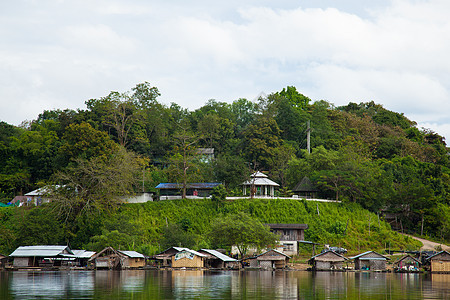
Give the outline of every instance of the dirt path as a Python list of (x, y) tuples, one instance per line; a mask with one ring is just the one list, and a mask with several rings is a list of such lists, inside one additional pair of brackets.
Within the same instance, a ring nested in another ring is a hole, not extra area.
[(431, 250), (436, 251), (436, 248), (434, 247), (441, 246), (442, 248), (442, 250), (450, 251), (450, 247), (444, 244), (442, 244), (434, 242), (424, 239), (413, 236), (412, 235), (404, 234), (405, 235), (406, 235), (421, 242), (422, 242), (423, 246), (419, 249), (423, 251)]

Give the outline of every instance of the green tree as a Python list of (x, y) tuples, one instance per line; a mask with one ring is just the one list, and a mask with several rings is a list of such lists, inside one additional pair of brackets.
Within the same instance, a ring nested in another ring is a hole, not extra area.
[(244, 133), (243, 145), (244, 151), (251, 162), (256, 165), (257, 164), (263, 169), (269, 168), (271, 159), (274, 157), (276, 148), (280, 146), (280, 130), (275, 120), (269, 117), (260, 117), (255, 122), (248, 126)]
[(183, 226), (183, 224), (175, 223), (177, 224), (170, 224), (163, 229), (163, 233), (161, 243), (161, 248), (166, 249), (174, 246), (178, 247), (195, 248), (197, 244), (198, 236), (189, 230), (189, 227)]
[(53, 180), (61, 186), (57, 186), (49, 193), (52, 200), (52, 204), (66, 221), (72, 221), (83, 214), (98, 211), (107, 211), (115, 208), (122, 203), (122, 197), (132, 194), (141, 181), (142, 169), (146, 162), (124, 148), (120, 147), (117, 151), (105, 159), (98, 157), (93, 157), (88, 160), (79, 159), (75, 160), (76, 164), (56, 173)]
[(296, 87), (292, 86), (286, 86), (288, 87), (282, 89), (282, 91), (278, 93), (279, 95), (288, 99), (295, 108), (300, 109), (305, 109), (311, 100), (311, 99), (305, 96), (297, 91)]
[(278, 238), (276, 235), (271, 232), (269, 227), (264, 225), (258, 220), (251, 217), (243, 212), (229, 215), (215, 219), (211, 227), (210, 236), (214, 244), (218, 246), (225, 246), (230, 247), (234, 245), (238, 248), (239, 252), (242, 257), (246, 257), (249, 248), (254, 247), (258, 249), (262, 249), (266, 247), (274, 247)]
[(187, 184), (199, 176), (198, 168), (198, 164), (196, 164), (196, 159), (198, 159), (197, 150), (195, 146), (199, 139), (194, 134), (190, 132), (187, 125), (180, 125), (179, 130), (175, 137), (177, 141), (176, 145), (173, 150), (173, 154), (169, 158), (169, 166), (168, 170), (169, 174), (169, 179), (178, 183), (181, 183), (182, 198), (186, 199)]

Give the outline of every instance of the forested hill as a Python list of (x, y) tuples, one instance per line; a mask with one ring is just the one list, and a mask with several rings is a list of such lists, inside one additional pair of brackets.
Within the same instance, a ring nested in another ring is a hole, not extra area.
[[(354, 202), (380, 215), (391, 213), (397, 217), (405, 231), (427, 234), (439, 239), (450, 240), (450, 167), (448, 151), (444, 140), (438, 133), (417, 128), (416, 123), (400, 113), (390, 111), (373, 102), (353, 103), (338, 108), (326, 101), (313, 102), (291, 86), (254, 102), (239, 98), (230, 104), (211, 100), (197, 110), (189, 111), (174, 103), (169, 106), (158, 103), (159, 90), (148, 83), (141, 83), (125, 93), (112, 92), (104, 97), (86, 101), (86, 109), (44, 111), (34, 120), (19, 127), (0, 122), (0, 195), (4, 203), (11, 201), (14, 196), (23, 194), (41, 186), (59, 184), (70, 188), (68, 193), (59, 193), (51, 205), (68, 227), (85, 215), (112, 210), (118, 203), (117, 196), (143, 190), (152, 191), (159, 182), (224, 182), (229, 196), (240, 193), (239, 185), (255, 170), (263, 171), (282, 186), (278, 195), (289, 196), (291, 190), (305, 175), (321, 190), (321, 197), (339, 199), (345, 203)], [(211, 161), (203, 159), (197, 153), (197, 148), (214, 148), (215, 158)], [(311, 154), (306, 152), (307, 124), (309, 120), (311, 129)]]

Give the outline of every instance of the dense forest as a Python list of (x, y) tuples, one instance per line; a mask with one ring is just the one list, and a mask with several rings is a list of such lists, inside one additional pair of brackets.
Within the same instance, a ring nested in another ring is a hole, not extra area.
[[(43, 186), (65, 186), (64, 191), (52, 191), (55, 200), (47, 207), (35, 212), (24, 211), (6, 212), (3, 208), (1, 216), (6, 225), (14, 214), (15, 221), (29, 214), (55, 215), (56, 220), (46, 223), (57, 222), (64, 232), (63, 240), (71, 240), (71, 235), (86, 235), (76, 246), (84, 245), (106, 225), (85, 221), (95, 215), (114, 212), (120, 204), (120, 196), (144, 190), (155, 192), (155, 186), (161, 182), (223, 182), (228, 196), (241, 194), (240, 184), (255, 170), (263, 171), (281, 185), (277, 196), (291, 196), (291, 189), (306, 175), (320, 190), (320, 197), (339, 200), (348, 205), (357, 205), (381, 217), (387, 213), (397, 216), (404, 230), (430, 236), (443, 241), (450, 241), (450, 155), (443, 137), (431, 130), (417, 128), (417, 124), (400, 113), (390, 111), (373, 102), (353, 103), (338, 107), (327, 101), (312, 101), (290, 86), (255, 101), (240, 98), (230, 104), (211, 100), (197, 110), (189, 111), (174, 103), (167, 105), (158, 102), (159, 90), (146, 82), (137, 85), (128, 92), (112, 92), (104, 97), (86, 101), (86, 109), (43, 111), (36, 120), (23, 122), (19, 127), (0, 122), (0, 202), (7, 203), (17, 196)], [(215, 158), (209, 162), (198, 155), (197, 148), (214, 148)], [(15, 231), (3, 227), (3, 249), (7, 249), (5, 239), (10, 233), (9, 243), (16, 244)], [(307, 151), (307, 131), (310, 131), (311, 151)], [(81, 224), (92, 231), (81, 230)], [(50, 209), (52, 213), (45, 213), (43, 209)]]

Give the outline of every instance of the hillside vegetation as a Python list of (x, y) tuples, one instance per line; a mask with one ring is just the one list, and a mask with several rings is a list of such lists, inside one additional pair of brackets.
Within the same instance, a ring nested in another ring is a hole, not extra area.
[[(129, 240), (128, 235), (134, 236), (136, 245), (148, 245), (150, 253), (159, 234), (184, 237), (194, 244), (208, 243), (207, 239), (179, 232), (181, 228), (202, 236), (217, 213), (213, 213), (214, 205), (203, 202), (188, 204), (178, 201), (131, 206), (122, 205), (122, 198), (141, 191), (157, 192), (155, 186), (161, 182), (175, 182), (181, 184), (180, 195), (185, 195), (187, 182), (222, 182), (229, 197), (242, 194), (240, 184), (248, 179), (252, 172), (261, 171), (281, 185), (275, 196), (292, 196), (292, 189), (306, 175), (320, 191), (318, 197), (339, 200), (343, 203), (333, 215), (331, 205), (319, 204), (319, 216), (315, 205), (292, 201), (291, 205), (279, 200), (272, 211), (264, 201), (228, 203), (218, 209), (244, 210), (265, 222), (303, 222), (310, 223), (309, 238), (324, 242), (336, 243), (355, 249), (368, 242), (374, 247), (382, 247), (393, 234), (383, 235), (382, 223), (378, 224), (378, 216), (391, 216), (396, 220), (395, 229), (430, 237), (443, 242), (450, 241), (450, 156), (444, 138), (432, 130), (420, 128), (400, 112), (393, 112), (374, 102), (351, 103), (338, 107), (324, 100), (314, 102), (291, 86), (254, 101), (239, 98), (231, 103), (209, 100), (200, 108), (190, 111), (174, 103), (167, 105), (158, 102), (159, 90), (147, 82), (138, 84), (128, 92), (112, 92), (101, 98), (87, 100), (85, 109), (44, 111), (36, 118), (17, 127), (0, 121), (0, 201), (4, 203), (40, 187), (47, 186), (53, 202), (40, 209), (2, 209), (0, 249), (10, 249), (10, 245), (38, 243), (63, 242), (80, 247), (89, 243), (101, 245), (104, 241)], [(199, 148), (214, 148), (214, 158), (208, 159), (199, 154)], [(372, 235), (360, 239), (357, 235), (369, 221)], [(308, 131), (311, 136), (310, 152), (306, 151)], [(349, 221), (346, 238), (339, 236)], [(167, 220), (168, 229), (163, 232), (161, 228), (168, 213)], [(127, 221), (141, 211), (146, 211), (135, 220)], [(403, 247), (397, 240), (392, 247)], [(117, 229), (121, 223), (127, 232)], [(23, 236), (21, 232), (29, 232), (29, 237)], [(181, 216), (191, 216), (183, 221)], [(40, 241), (33, 236), (42, 236)]]
[[(208, 199), (204, 200), (183, 200), (152, 202), (140, 204), (126, 204), (113, 214), (93, 215), (83, 220), (78, 221), (75, 231), (69, 231), (62, 221), (58, 222), (54, 211), (47, 206), (24, 210), (17, 208), (0, 210), (0, 228), (3, 234), (0, 238), (0, 253), (9, 253), (17, 246), (27, 244), (62, 244), (70, 237), (72, 247), (99, 250), (109, 245), (122, 249), (137, 250), (150, 255), (165, 249), (164, 240), (169, 238), (173, 246), (188, 246), (196, 249), (217, 246), (208, 234), (214, 221), (228, 215), (243, 212), (265, 223), (306, 223), (310, 227), (305, 232), (305, 240), (344, 247), (354, 253), (365, 250), (381, 250), (387, 248), (395, 249), (418, 250), (421, 245), (417, 241), (394, 232), (386, 222), (379, 220), (377, 215), (362, 208), (357, 204), (324, 203), (300, 200), (268, 199), (244, 199), (219, 203)], [(171, 224), (179, 225), (170, 232), (170, 236), (166, 233)], [(310, 251), (309, 245), (305, 250)]]

